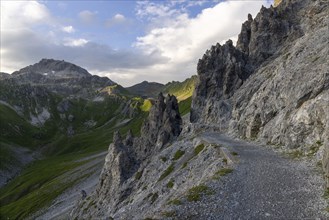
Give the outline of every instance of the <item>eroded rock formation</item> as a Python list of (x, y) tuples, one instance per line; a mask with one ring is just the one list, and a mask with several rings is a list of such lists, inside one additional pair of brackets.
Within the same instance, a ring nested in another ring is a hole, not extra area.
[[(89, 218), (108, 215), (115, 212), (123, 204), (121, 204), (130, 194), (139, 190), (138, 185), (136, 185), (134, 175), (146, 165), (148, 160), (152, 158), (151, 156), (157, 153), (168, 143), (178, 137), (182, 129), (182, 120), (180, 116), (176, 97), (168, 95), (166, 98), (160, 93), (157, 100), (151, 109), (148, 117), (144, 123), (141, 130), (141, 137), (135, 139), (131, 130), (128, 131), (124, 141), (119, 132), (114, 132), (113, 142), (109, 147), (108, 153), (106, 157), (104, 166), (100, 177), (100, 181), (95, 192), (89, 197), (82, 199), (71, 215), (81, 218)], [(93, 201), (92, 207), (88, 201), (88, 200)]]
[[(329, 12), (328, 4), (321, 1), (283, 1), (278, 7), (265, 9), (264, 6), (254, 20), (249, 14), (247, 21), (243, 24), (236, 47), (229, 41), (222, 46), (218, 44), (210, 49), (198, 63), (198, 80), (193, 98), (191, 114), (191, 122), (218, 125), (222, 131), (233, 133), (242, 138), (257, 139), (267, 143), (282, 146), (286, 149), (296, 149), (306, 155), (313, 149), (319, 149), (319, 152), (328, 152), (328, 135), (324, 131), (328, 130), (329, 112), (329, 63), (328, 58), (329, 50), (327, 37), (328, 33), (327, 21)], [(325, 171), (328, 175), (328, 154), (324, 153), (323, 158)]]

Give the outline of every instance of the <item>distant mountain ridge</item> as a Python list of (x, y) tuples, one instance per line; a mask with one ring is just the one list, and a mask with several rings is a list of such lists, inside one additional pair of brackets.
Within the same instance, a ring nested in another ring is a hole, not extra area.
[(143, 81), (143, 82), (136, 84), (130, 87), (128, 87), (124, 88), (130, 92), (131, 93), (140, 96), (149, 98), (151, 97), (153, 98), (157, 96), (162, 89), (163, 89), (164, 85), (160, 83), (154, 82)]

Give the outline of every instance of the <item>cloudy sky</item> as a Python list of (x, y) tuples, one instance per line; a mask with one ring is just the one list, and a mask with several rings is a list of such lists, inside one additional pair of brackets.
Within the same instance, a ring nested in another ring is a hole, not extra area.
[(263, 4), (267, 8), (272, 2), (271, 0), (237, 1), (206, 0), (148, 1), (132, 1), (126, 0), (108, 1), (13, 1), (1, 1), (1, 62), (0, 71), (9, 73), (39, 61), (43, 58), (50, 58), (64, 60), (74, 63), (87, 69), (90, 73), (108, 77), (124, 86), (128, 86), (145, 80), (165, 83), (174, 80), (182, 80), (196, 73), (197, 61), (209, 47), (217, 42), (222, 43), (229, 39), (236, 40), (241, 27), (241, 23), (246, 20), (249, 13), (255, 16)]

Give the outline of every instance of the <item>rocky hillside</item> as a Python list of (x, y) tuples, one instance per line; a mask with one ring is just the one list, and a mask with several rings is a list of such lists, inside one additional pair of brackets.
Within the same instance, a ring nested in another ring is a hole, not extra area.
[[(217, 44), (211, 47), (199, 61), (197, 68), (198, 76), (192, 100), (191, 123), (187, 123), (182, 126), (175, 96), (168, 96), (165, 102), (163, 95), (159, 96), (141, 130), (141, 138), (134, 138), (130, 132), (124, 140), (117, 132), (108, 152), (97, 189), (89, 195), (83, 195), (72, 213), (72, 217), (78, 219), (102, 218), (115, 219), (210, 219), (244, 217), (252, 219), (261, 218), (299, 218), (328, 216), (322, 212), (327, 204), (322, 197), (323, 193), (321, 177), (317, 176), (311, 166), (287, 159), (266, 148), (221, 136), (218, 132), (228, 133), (242, 139), (255, 140), (268, 145), (275, 145), (295, 156), (308, 156), (312, 158), (323, 158), (323, 166), (328, 176), (328, 152), (329, 92), (327, 25), (329, 6), (321, 1), (305, 1), (291, 0), (282, 2), (275, 8), (262, 7), (255, 19), (248, 15), (248, 19), (242, 26), (236, 46), (229, 40), (223, 45)], [(231, 179), (225, 183), (217, 182), (221, 177), (232, 172)], [(231, 151), (238, 148), (239, 152)]]
[(41, 61), (33, 65), (28, 66), (18, 71), (13, 72), (10, 77), (6, 77), (7, 84), (13, 83), (22, 84), (30, 84), (34, 86), (41, 86), (46, 87), (51, 91), (57, 93), (61, 95), (70, 95), (74, 94), (84, 98), (94, 96), (96, 92), (105, 87), (114, 85), (115, 83), (106, 77), (100, 77), (95, 75), (91, 75), (88, 71), (74, 64), (64, 61), (55, 60), (51, 59), (42, 59)]
[[(67, 154), (73, 151), (99, 151), (102, 147), (98, 148), (89, 144), (94, 142), (95, 134), (113, 133), (112, 128), (130, 127), (129, 122), (133, 123), (133, 131), (138, 133), (144, 114), (139, 110), (139, 106), (143, 104), (143, 100), (133, 100), (125, 89), (119, 85), (113, 83), (109, 78), (93, 76), (84, 69), (68, 62), (49, 59), (44, 59), (37, 63), (10, 74), (0, 73), (0, 110), (1, 114), (0, 139), (0, 158), (1, 162), (0, 171), (0, 187), (4, 185), (20, 172), (30, 162), (51, 156)], [(111, 141), (107, 138), (98, 143), (104, 147)], [(80, 137), (85, 136), (82, 144)]]
[[(230, 40), (225, 44), (212, 46), (198, 63), (198, 80), (193, 98), (191, 116), (191, 122), (218, 125), (222, 131), (233, 133), (243, 138), (260, 140), (265, 143), (281, 146), (289, 152), (304, 155), (313, 155), (318, 151), (317, 158), (321, 158), (324, 151), (328, 151), (329, 91), (329, 61), (328, 57), (329, 51), (327, 38), (328, 34), (328, 28), (327, 24), (329, 11), (328, 5), (322, 1), (283, 1), (277, 8), (262, 8), (260, 12), (254, 19), (249, 15), (247, 20), (243, 25), (235, 48)], [(329, 175), (328, 164), (328, 155), (323, 157), (325, 172)]]
[[(81, 218), (103, 217), (114, 214), (116, 210), (124, 206), (123, 202), (129, 199), (133, 199), (136, 194), (140, 194), (140, 185), (136, 183), (144, 184), (141, 179), (145, 169), (150, 169), (149, 162), (161, 152), (168, 143), (178, 137), (182, 129), (182, 121), (180, 117), (177, 100), (175, 96), (168, 95), (165, 99), (161, 92), (156, 102), (151, 109), (148, 117), (141, 129), (141, 138), (134, 138), (130, 131), (124, 140), (119, 132), (115, 133), (113, 138), (113, 142), (109, 147), (109, 151), (106, 157), (105, 162), (98, 187), (94, 193), (80, 202), (77, 208), (73, 213), (74, 217)], [(153, 181), (153, 177), (149, 177), (149, 181)], [(94, 205), (90, 205), (91, 201)], [(110, 211), (107, 207), (111, 207)]]
[[(126, 133), (130, 128), (135, 135), (139, 133), (143, 120), (148, 114), (139, 109), (143, 103), (143, 99), (135, 99), (121, 86), (113, 83), (110, 79), (91, 75), (81, 67), (62, 61), (43, 59), (38, 63), (10, 74), (0, 73), (0, 177), (0, 219), (8, 219), (25, 218), (48, 204), (66, 189), (90, 176), (85, 174), (72, 178), (68, 178), (70, 172), (85, 162), (84, 158), (105, 150), (111, 141), (111, 136), (116, 129)], [(15, 207), (20, 207), (18, 211)]]

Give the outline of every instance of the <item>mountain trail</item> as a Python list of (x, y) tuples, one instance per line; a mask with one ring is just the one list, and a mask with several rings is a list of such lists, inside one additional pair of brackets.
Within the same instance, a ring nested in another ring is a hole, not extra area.
[(269, 148), (246, 142), (240, 140), (236, 140), (218, 133), (203, 133), (202, 138), (208, 142), (226, 147), (229, 151), (237, 153), (237, 157), (239, 162), (235, 165), (232, 173), (218, 180), (211, 180), (209, 186), (216, 192), (210, 196), (205, 196), (201, 201), (189, 203), (177, 207), (177, 219), (327, 219), (329, 216), (324, 210), (327, 204), (323, 196), (323, 190), (324, 182), (320, 173), (315, 166), (306, 161), (294, 160), (283, 156)]

